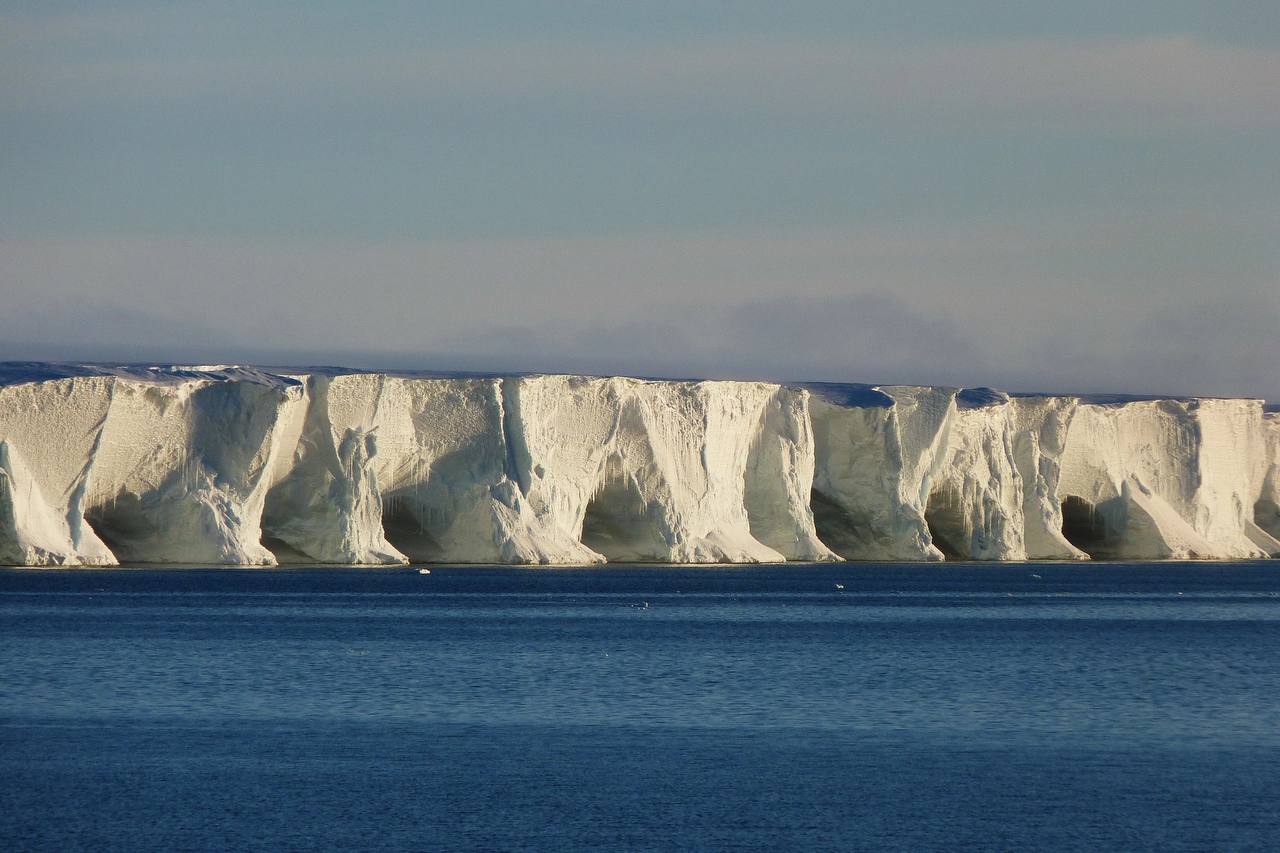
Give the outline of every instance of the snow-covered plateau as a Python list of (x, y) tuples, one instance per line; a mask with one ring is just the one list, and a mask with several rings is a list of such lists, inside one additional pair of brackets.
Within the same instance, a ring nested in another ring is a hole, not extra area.
[(622, 562), (721, 563), (842, 560), (1241, 559), (1280, 556), (1280, 416), (1256, 400), (1011, 395), (990, 389), (676, 380), (547, 375), (486, 376), (359, 372), (331, 369), (267, 370), (236, 366), (162, 367), (0, 363), (0, 564), (39, 566), (177, 563), (271, 565), (279, 563), (388, 564), (415, 562), (563, 564)]

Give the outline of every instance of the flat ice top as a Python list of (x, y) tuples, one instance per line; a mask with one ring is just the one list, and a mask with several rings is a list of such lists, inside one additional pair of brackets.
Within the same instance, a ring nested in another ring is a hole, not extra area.
[[(276, 386), (297, 385), (299, 377), (310, 375), (334, 376), (372, 373), (404, 378), (447, 379), (522, 377), (550, 374), (517, 371), (503, 373), (487, 372), (348, 368), (339, 366), (261, 366), (226, 364), (188, 365), (165, 365), (150, 363), (132, 363), (0, 361), (0, 387), (70, 378), (111, 376), (159, 384), (174, 384), (194, 379), (247, 381)], [(1003, 404), (1011, 398), (1052, 397), (1071, 397), (1095, 405), (1120, 405), (1136, 402), (1167, 400), (1179, 402), (1218, 398), (1168, 395), (1021, 392), (1007, 392), (987, 387), (953, 389), (948, 386), (896, 386), (861, 383), (815, 382), (781, 382), (784, 386), (806, 389), (815, 396), (833, 405), (851, 408), (885, 408), (893, 405), (893, 398), (880, 389), (890, 387), (923, 387), (956, 390), (956, 402), (962, 408), (981, 408)], [(693, 382), (699, 378), (635, 377), (646, 381)], [(1266, 412), (1280, 412), (1280, 402), (1264, 406)]]
[(987, 387), (965, 388), (959, 391), (956, 398), (957, 404), (960, 408), (982, 408), (990, 406), (1001, 405), (1008, 402), (1011, 397), (1008, 393)]
[(111, 376), (158, 384), (176, 384), (193, 379), (249, 381), (278, 386), (297, 385), (297, 380), (255, 367), (235, 365), (202, 365), (198, 366), (168, 365), (50, 362), (0, 362), (0, 386), (14, 385), (81, 377), (98, 377)]
[(850, 408), (885, 408), (893, 406), (894, 400), (874, 385), (857, 383), (814, 382), (816, 383), (802, 383), (798, 386), (807, 390), (815, 396), (833, 405)]

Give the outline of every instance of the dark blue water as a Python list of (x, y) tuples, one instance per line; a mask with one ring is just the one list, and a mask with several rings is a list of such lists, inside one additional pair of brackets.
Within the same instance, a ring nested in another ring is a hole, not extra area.
[(1280, 845), (1280, 563), (1221, 565), (797, 566), (750, 568), (435, 569), (428, 577), (406, 570), (0, 570), (0, 847), (7, 850), (274, 849), (1104, 849), (1274, 849)]

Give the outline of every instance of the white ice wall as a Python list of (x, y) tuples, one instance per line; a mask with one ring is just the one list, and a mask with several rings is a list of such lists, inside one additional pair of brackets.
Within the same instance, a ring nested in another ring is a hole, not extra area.
[(762, 543), (782, 554), (787, 560), (822, 561), (840, 559), (818, 536), (810, 501), (815, 469), (814, 432), (809, 408), (810, 392), (801, 389), (779, 388), (770, 393), (747, 463), (744, 496), (751, 534)]
[(304, 400), (281, 425), (282, 440), (293, 452), (278, 455), (271, 475), (272, 485), (265, 497), (263, 519), (264, 542), (281, 562), (303, 562), (353, 564), (391, 564), (408, 562), (406, 557), (386, 541), (383, 528), (383, 499), (372, 463), (377, 453), (377, 439), (369, 419), (354, 415), (350, 393), (342, 393), (348, 382), (339, 380), (337, 393), (329, 394), (334, 380), (325, 375), (302, 376)]
[[(353, 374), (305, 377), (310, 409), (292, 469), (282, 473), (267, 499), (267, 538), (285, 543), (294, 558), (325, 562), (393, 562), (402, 559), (466, 562), (587, 563), (606, 559), (593, 542), (615, 559), (717, 562), (831, 558), (816, 537), (806, 502), (813, 454), (803, 393), (762, 383), (676, 383), (588, 377), (430, 378)], [(764, 545), (751, 534), (748, 485), (762, 533), (782, 550)]]
[(634, 379), (545, 376), (511, 380), (519, 430), (512, 433), (521, 485), (535, 514), (609, 558), (682, 562), (740, 562), (831, 559), (834, 555), (817, 539), (808, 505), (813, 453), (804, 392), (765, 383), (721, 382), (648, 382)]
[(35, 383), (0, 386), (0, 561), (28, 565), (115, 565), (115, 557), (84, 519), (85, 494), (89, 471), (107, 414), (113, 379), (106, 377), (74, 377)]
[(301, 390), (296, 384), (248, 380), (188, 379), (160, 384), (119, 378), (112, 380), (106, 416), (93, 454), (88, 460), (85, 516), (119, 559), (134, 562), (179, 562), (274, 565), (274, 557), (261, 543), (260, 517), (276, 456), (293, 448), (281, 448), (279, 428), (283, 417), (302, 402)]
[(955, 389), (888, 386), (849, 393), (842, 387), (814, 387), (812, 411), (816, 455), (812, 505), (819, 524), (818, 535), (847, 560), (942, 560), (942, 553), (934, 545), (924, 516), (932, 482), (943, 466), (955, 416)]
[(1024, 538), (1023, 480), (1014, 455), (1015, 414), (1017, 406), (1004, 395), (970, 404), (959, 397), (942, 465), (931, 481), (925, 516), (936, 544), (963, 559), (986, 560), (1021, 560), (1027, 557)]
[(1280, 556), (1280, 412), (1268, 412), (1263, 415), (1262, 428), (1261, 459), (1255, 467), (1254, 512), (1255, 525), (1249, 531), (1259, 548), (1275, 556)]
[(1066, 445), (1067, 434), (1078, 403), (1074, 397), (1022, 397), (1012, 399), (1012, 443), (1015, 463), (1022, 483), (1024, 540), (1027, 557), (1031, 559), (1068, 560), (1089, 559), (1086, 553), (1068, 541), (1064, 535), (1060, 488), (1061, 474), (1061, 458)]
[(4, 472), (0, 493), (0, 549), (19, 562), (42, 564), (113, 564), (117, 558), (138, 561), (270, 564), (275, 560), (262, 545), (258, 523), (271, 465), (279, 447), (275, 432), (280, 412), (301, 398), (291, 382), (255, 373), (194, 375), (159, 371), (134, 374), (79, 375), (37, 382), (16, 382), (0, 387), (0, 466)]
[[(560, 563), (613, 561), (728, 562), (846, 560), (1038, 559), (1129, 558), (1250, 558), (1280, 551), (1280, 417), (1250, 400), (1102, 400), (923, 387), (815, 385), (795, 388), (760, 382), (666, 381), (574, 376), (476, 377), (301, 371), (272, 374), (245, 368), (121, 368), (0, 365), (0, 563), (70, 565), (136, 562), (393, 564), (414, 561)], [(1063, 500), (1078, 501), (1064, 528)]]
[(1261, 402), (1248, 400), (1156, 400), (1119, 403), (1083, 403), (1077, 408), (1068, 431), (1061, 463), (1060, 496), (1075, 495), (1096, 506), (1109, 535), (1103, 556), (1127, 558), (1238, 559), (1265, 555), (1249, 535), (1253, 486), (1264, 443)]

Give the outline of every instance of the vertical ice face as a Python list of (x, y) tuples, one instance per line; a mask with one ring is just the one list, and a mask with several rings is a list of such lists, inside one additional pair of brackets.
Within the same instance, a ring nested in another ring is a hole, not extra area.
[(0, 389), (0, 546), (5, 558), (31, 564), (113, 564), (117, 561), (270, 564), (274, 558), (260, 543), (259, 517), (272, 466), (280, 447), (277, 425), (282, 413), (300, 399), (292, 382), (250, 370), (42, 368), (46, 376), (10, 378)]
[(1139, 400), (1081, 401), (1073, 397), (1011, 397), (991, 390), (848, 386), (813, 386), (816, 466), (812, 503), (822, 540), (850, 559), (967, 559), (990, 560), (1115, 558), (1228, 559), (1256, 557), (1277, 550), (1266, 527), (1280, 516), (1271, 497), (1277, 477), (1257, 473), (1266, 445), (1266, 423), (1257, 400)]
[(1247, 526), (1251, 538), (1260, 549), (1274, 556), (1280, 556), (1280, 410), (1263, 414), (1259, 457), (1254, 464), (1255, 489), (1252, 526)]
[(294, 382), (250, 377), (232, 379), (163, 377), (164, 381), (113, 380), (108, 409), (95, 451), (89, 460), (84, 516), (119, 559), (135, 562), (179, 562), (272, 565), (276, 559), (261, 543), (260, 519), (276, 456), (282, 451), (279, 431), (283, 414), (301, 402), (301, 390)]
[(388, 563), (421, 561), (539, 563), (599, 561), (598, 557), (564, 532), (533, 515), (519, 488), (511, 454), (501, 378), (418, 378), (356, 373), (333, 376), (308, 376), (308, 409), (293, 466), (270, 492), (265, 523), (269, 539), (281, 542), (292, 560), (353, 563)]
[(773, 392), (765, 406), (758, 432), (747, 461), (744, 498), (752, 535), (763, 544), (777, 551), (789, 560), (824, 561), (840, 559), (818, 536), (810, 503), (815, 467), (814, 435), (809, 410), (810, 393), (802, 389), (780, 388)]
[[(338, 394), (330, 397), (331, 377), (315, 375), (304, 377), (304, 398), (282, 425), (282, 440), (293, 451), (280, 455), (272, 475), (273, 484), (265, 498), (263, 519), (264, 543), (280, 562), (305, 562), (351, 564), (392, 564), (408, 562), (405, 556), (386, 541), (383, 529), (383, 502), (373, 461), (378, 448), (370, 417), (361, 417), (363, 407), (352, 405), (352, 386), (382, 383), (362, 383), (343, 376)], [(336, 398), (340, 425), (336, 427), (329, 407)]]
[(1264, 556), (1245, 530), (1252, 473), (1261, 440), (1261, 404), (1253, 400), (1154, 400), (1104, 403), (1082, 402), (1073, 416), (1061, 462), (1060, 498), (1063, 502), (1064, 532), (1077, 546), (1096, 557), (1194, 559), (1225, 559)]
[(411, 558), (463, 562), (543, 563), (590, 562), (597, 559), (564, 531), (547, 524), (532, 513), (519, 486), (519, 477), (508, 432), (512, 427), (504, 399), (503, 378), (452, 379), (407, 379), (388, 377), (378, 404), (379, 452), (377, 469), (385, 500), (384, 519), (389, 539)]
[(944, 555), (934, 544), (925, 515), (932, 485), (946, 463), (946, 451), (956, 414), (955, 389), (897, 386), (813, 385), (811, 409), (815, 444), (815, 470), (811, 500), (819, 537), (839, 554), (850, 560), (941, 560)]
[(733, 562), (782, 561), (789, 554), (805, 559), (830, 559), (830, 551), (817, 540), (808, 508), (802, 501), (811, 478), (812, 443), (803, 393), (764, 383), (692, 382), (647, 382), (633, 379), (544, 376), (514, 380), (518, 410), (515, 461), (532, 512), (607, 559), (685, 562)]
[(115, 565), (117, 560), (84, 519), (85, 495), (89, 470), (98, 445), (109, 406), (113, 378), (99, 376), (83, 376), (0, 386), (0, 562), (27, 565)]
[(1262, 401), (1258, 400), (1203, 399), (1188, 402), (1188, 408), (1198, 424), (1198, 443), (1196, 456), (1198, 487), (1195, 493), (1195, 513), (1190, 519), (1193, 528), (1209, 542), (1214, 558), (1246, 558), (1262, 556), (1262, 551), (1252, 534), (1256, 492), (1253, 485), (1258, 459), (1265, 454)]
[(1069, 560), (1087, 559), (1089, 555), (1068, 541), (1063, 532), (1064, 521), (1059, 492), (1061, 473), (1061, 457), (1066, 441), (1067, 432), (1078, 401), (1071, 397), (1025, 397), (1012, 399), (1013, 455), (1022, 482), (1024, 539), (1028, 559)]
[[(307, 378), (307, 411), (291, 466), (279, 473), (267, 500), (264, 524), (268, 541), (289, 559), (343, 562), (385, 562), (403, 559), (466, 562), (578, 563), (617, 559), (693, 562), (832, 558), (816, 536), (806, 498), (812, 473), (812, 442), (804, 393), (762, 383), (677, 383), (589, 377), (429, 378), (350, 374)], [(763, 545), (752, 533), (752, 524), (778, 548)]]
[(939, 468), (930, 480), (925, 516), (933, 542), (949, 559), (993, 560), (1025, 560), (1023, 481), (1015, 459), (1016, 407), (1005, 394), (977, 388), (958, 393), (953, 422)]
[(266, 564), (281, 561), (381, 564), (423, 561), (584, 564), (606, 560), (717, 562), (848, 559), (1247, 558), (1280, 552), (1280, 413), (1263, 413), (1259, 401), (1013, 397), (987, 389), (836, 385), (790, 388), (762, 382), (666, 381), (570, 376), (472, 377), (325, 372), (273, 375), (246, 368), (112, 368), (88, 366), (0, 365), (0, 562), (34, 565), (112, 564), (116, 561)]

